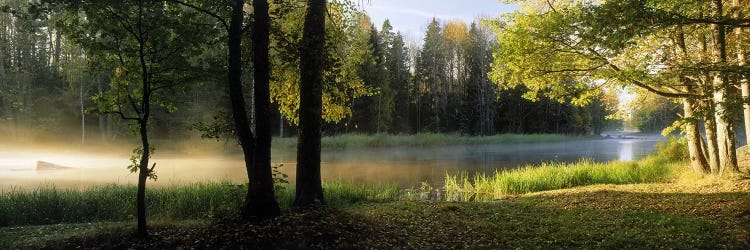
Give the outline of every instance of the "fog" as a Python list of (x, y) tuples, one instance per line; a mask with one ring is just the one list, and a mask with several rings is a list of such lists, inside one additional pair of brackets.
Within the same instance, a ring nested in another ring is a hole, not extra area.
[[(596, 161), (622, 160), (626, 161), (640, 159), (654, 150), (655, 143), (663, 139), (660, 135), (626, 139), (605, 139), (547, 143), (480, 145), (463, 145), (432, 147), (410, 147), (368, 148), (337, 150), (323, 150), (322, 161), (322, 178), (328, 181), (354, 181), (362, 183), (393, 183), (404, 187), (417, 186), (424, 181), (440, 186), (446, 173), (453, 174), (464, 172), (471, 174), (479, 172), (485, 173), (548, 161), (574, 162), (584, 158)], [(41, 144), (16, 142), (0, 146), (0, 190), (31, 189), (40, 186), (53, 186), (63, 188), (83, 188), (93, 185), (115, 184), (128, 185), (137, 183), (137, 174), (128, 172), (130, 152), (136, 144), (132, 142), (75, 144), (58, 142)], [(149, 181), (149, 186), (159, 186), (216, 181), (246, 182), (247, 178), (242, 158), (236, 146), (232, 143), (201, 140), (187, 140), (181, 143), (175, 143), (160, 147), (159, 142), (152, 162), (156, 163), (157, 181)], [(294, 182), (296, 153), (292, 148), (273, 150), (272, 164), (281, 166), (280, 171), (289, 175), (289, 181)]]

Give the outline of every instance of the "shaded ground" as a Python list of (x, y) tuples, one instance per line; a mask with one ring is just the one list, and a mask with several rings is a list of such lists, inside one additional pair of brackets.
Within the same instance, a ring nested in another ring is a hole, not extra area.
[(601, 185), (525, 195), (495, 202), (467, 203), (404, 201), (385, 203), (367, 203), (339, 209), (301, 213), (286, 212), (282, 217), (261, 224), (240, 224), (229, 222), (185, 221), (152, 223), (150, 240), (137, 240), (132, 235), (134, 224), (125, 223), (64, 224), (60, 225), (0, 228), (0, 245), (12, 248), (197, 248), (238, 248), (335, 249), (368, 248), (388, 249), (463, 248), (608, 248), (750, 249), (750, 180), (691, 179), (687, 177), (676, 183), (625, 185)]

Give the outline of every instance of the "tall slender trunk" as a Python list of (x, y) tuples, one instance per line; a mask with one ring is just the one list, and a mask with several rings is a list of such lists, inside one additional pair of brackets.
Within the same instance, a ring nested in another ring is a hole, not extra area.
[(381, 115), (383, 106), (382, 107), (383, 92), (381, 91), (377, 98), (377, 103), (376, 126), (376, 133), (381, 133), (381, 125), (383, 122)]
[(716, 128), (716, 124), (715, 119), (713, 115), (714, 111), (713, 105), (709, 103), (709, 108), (707, 112), (711, 112), (704, 117), (704, 122), (706, 138), (707, 149), (710, 171), (711, 169), (711, 174), (719, 174), (720, 165), (719, 160), (719, 153), (717, 137)]
[[(99, 114), (98, 117), (99, 125), (99, 129), (102, 141), (104, 141), (108, 138), (107, 131), (106, 116), (103, 114)], [(97, 93), (101, 94), (102, 92), (103, 94), (103, 81), (101, 75), (99, 78), (98, 76), (96, 83), (97, 89)]]
[(53, 65), (56, 67), (56, 71), (59, 66), (60, 57), (61, 53), (61, 40), (62, 38), (61, 31), (57, 29), (55, 29), (55, 39), (54, 54), (53, 59), (55, 64)]
[(278, 203), (275, 197), (271, 167), (271, 143), (272, 139), (270, 121), (271, 117), (270, 110), (270, 91), (269, 87), (270, 75), (269, 45), (270, 25), (268, 12), (269, 6), (267, 0), (253, 0), (254, 18), (252, 40), (254, 75), (254, 96), (255, 120), (256, 130), (255, 163), (249, 174), (249, 190), (245, 206), (245, 216), (253, 217), (260, 220), (271, 218), (279, 215), (280, 211)]
[(148, 236), (146, 216), (146, 203), (145, 196), (146, 182), (150, 171), (148, 167), (150, 154), (150, 146), (147, 134), (147, 128), (148, 118), (146, 117), (139, 121), (139, 132), (143, 149), (138, 169), (137, 201), (137, 233), (139, 237), (144, 237)]
[[(750, 122), (750, 83), (748, 80), (747, 76), (743, 74), (738, 75), (740, 81), (742, 101), (743, 105), (744, 128), (745, 132), (745, 144), (750, 145)], [(743, 28), (741, 27), (735, 27), (734, 32), (738, 41), (736, 41), (736, 49), (738, 64), (739, 67), (744, 67), (746, 64), (746, 53), (742, 42)], [(732, 3), (733, 7), (736, 9), (734, 13), (734, 18), (739, 19), (743, 17), (740, 7), (741, 7), (740, 0), (733, 0)]]
[[(719, 174), (722, 175), (726, 172), (739, 172), (735, 149), (733, 121), (731, 115), (729, 85), (726, 72), (714, 72), (713, 81), (714, 93), (713, 98), (715, 105), (715, 115), (717, 130), (717, 139), (719, 151)], [(725, 25), (721, 24), (710, 24), (714, 34), (714, 44), (712, 53), (713, 57), (714, 64), (723, 64), (727, 62)], [(723, 5), (722, 0), (713, 0), (712, 3), (714, 18), (719, 19), (723, 18)]]
[[(242, 82), (242, 59), (241, 55), (242, 24), (244, 14), (243, 10), (244, 0), (231, 0), (231, 7), (232, 9), (227, 41), (228, 43), (228, 89), (230, 98), (232, 115), (239, 143), (242, 149), (243, 153), (248, 180), (251, 184), (253, 179), (253, 165), (255, 161), (254, 157), (255, 139), (250, 127)], [(249, 183), (243, 212), (243, 215), (248, 208), (248, 204), (252, 199), (252, 193), (258, 191), (253, 189)]]
[[(706, 138), (705, 144), (703, 148), (705, 152), (704, 154), (708, 160), (711, 175), (718, 175), (719, 171), (719, 155), (717, 138), (716, 133), (716, 123), (714, 115), (715, 111), (713, 100), (703, 100), (699, 102), (704, 109), (702, 113), (703, 115), (704, 126)], [(713, 87), (711, 81), (711, 73), (708, 71), (702, 71), (699, 77), (701, 83), (702, 93), (706, 96), (713, 96)], [(700, 48), (703, 55), (707, 55), (701, 57), (701, 63), (708, 64), (710, 63), (709, 52), (709, 40), (708, 36), (701, 36)]]
[(280, 111), (279, 114), (279, 137), (282, 138), (284, 137), (284, 117), (282, 113)]
[(57, 63), (54, 59), (54, 45), (52, 22), (48, 20), (47, 29), (47, 35), (49, 50), (47, 54), (46, 62), (45, 62), (47, 67), (53, 72), (56, 72), (58, 68), (57, 67)]
[[(148, 138), (148, 124), (150, 116), (150, 100), (152, 91), (150, 79), (150, 74), (148, 66), (146, 62), (146, 53), (145, 42), (142, 36), (139, 40), (139, 49), (138, 53), (141, 71), (142, 90), (141, 97), (141, 113), (138, 121), (139, 129), (143, 150), (140, 161), (138, 182), (137, 199), (137, 233), (139, 237), (144, 237), (148, 236), (146, 220), (146, 204), (145, 195), (146, 181), (151, 171), (148, 167), (150, 155), (150, 146)], [(143, 1), (139, 1), (139, 15), (143, 17)], [(138, 27), (142, 27), (141, 18), (138, 18)]]
[(82, 80), (80, 83), (79, 103), (80, 102), (81, 123), (81, 144), (85, 144), (85, 114), (84, 97), (83, 99), (84, 91), (84, 83)]
[(306, 11), (302, 40), (300, 50), (300, 74), (301, 78), (300, 93), (300, 115), (298, 142), (296, 192), (294, 207), (299, 208), (310, 206), (316, 204), (324, 204), (324, 200), (320, 172), (320, 152), (322, 116), (322, 90), (323, 72), (326, 53), (324, 45), (326, 32), (325, 28), (326, 0), (308, 0), (307, 13)]

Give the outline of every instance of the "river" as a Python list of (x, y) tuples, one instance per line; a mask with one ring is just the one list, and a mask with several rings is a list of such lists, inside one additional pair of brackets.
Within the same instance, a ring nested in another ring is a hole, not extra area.
[[(369, 183), (393, 183), (404, 187), (417, 186), (424, 181), (437, 185), (441, 185), (446, 173), (453, 174), (464, 172), (471, 174), (479, 172), (492, 173), (497, 170), (517, 168), (524, 165), (550, 161), (575, 162), (584, 158), (599, 162), (615, 160), (629, 161), (642, 158), (655, 150), (655, 143), (664, 139), (659, 136), (639, 136), (622, 139), (601, 139), (546, 143), (443, 146), (437, 147), (410, 147), (368, 148), (341, 150), (324, 150), (322, 156), (322, 176), (324, 180)], [(137, 175), (126, 170), (129, 160), (121, 155), (94, 154), (60, 151), (22, 151), (2, 150), (0, 154), (0, 190), (29, 189), (44, 185), (65, 188), (84, 188), (88, 186), (113, 183), (122, 184), (135, 184)], [(157, 163), (158, 180), (147, 184), (158, 186), (200, 182), (223, 181), (246, 182), (246, 174), (241, 157), (196, 157), (172, 154), (158, 155), (152, 160)], [(282, 165), (280, 171), (289, 175), (289, 181), (294, 181), (295, 153), (292, 149), (273, 152), (273, 163)], [(71, 168), (40, 170), (36, 166), (47, 164), (40, 161)]]

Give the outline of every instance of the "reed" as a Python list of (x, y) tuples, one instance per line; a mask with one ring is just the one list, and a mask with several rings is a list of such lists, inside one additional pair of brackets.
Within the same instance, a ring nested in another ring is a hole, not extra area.
[(657, 144), (657, 152), (639, 161), (627, 162), (616, 161), (604, 163), (598, 163), (585, 159), (575, 163), (548, 162), (537, 165), (528, 165), (518, 169), (498, 171), (494, 174), (488, 175), (480, 173), (470, 176), (465, 173), (454, 175), (446, 175), (445, 186), (447, 198), (455, 200), (493, 200), (512, 195), (598, 184), (621, 184), (650, 183), (664, 181), (675, 177), (685, 165), (685, 152), (683, 143), (675, 139), (671, 139), (666, 142)]
[[(30, 191), (12, 190), (0, 193), (0, 226), (23, 225), (38, 225), (49, 224), (131, 220), (135, 218), (135, 208), (136, 186), (104, 185), (79, 190), (71, 189), (60, 189), (53, 186), (40, 187)], [(180, 220), (226, 218), (236, 216), (243, 203), (247, 186), (224, 182), (218, 183), (201, 183), (167, 187), (147, 188), (147, 213), (149, 218), (164, 220)], [(330, 206), (341, 207), (363, 202), (381, 202), (398, 200), (401, 192), (397, 185), (376, 185), (354, 184), (342, 182), (326, 182), (324, 186), (326, 201)], [(294, 198), (294, 188), (286, 187), (276, 192), (282, 208), (289, 208)]]

